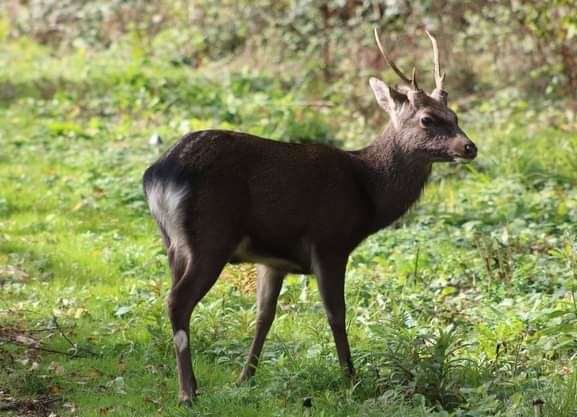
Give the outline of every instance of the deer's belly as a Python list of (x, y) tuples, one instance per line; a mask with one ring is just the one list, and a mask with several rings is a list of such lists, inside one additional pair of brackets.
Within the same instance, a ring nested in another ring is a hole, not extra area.
[(291, 273), (310, 274), (310, 262), (305, 262), (304, 259), (298, 259), (294, 254), (278, 253), (278, 251), (272, 250), (265, 248), (260, 245), (255, 245), (251, 238), (245, 237), (240, 243), (228, 262), (233, 264), (245, 262), (262, 264), (277, 269)]

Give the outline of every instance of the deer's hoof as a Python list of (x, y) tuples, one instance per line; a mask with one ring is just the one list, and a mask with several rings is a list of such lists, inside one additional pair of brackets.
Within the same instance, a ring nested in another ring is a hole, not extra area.
[(352, 383), (356, 383), (359, 379), (359, 377), (356, 371), (351, 367), (352, 368), (345, 369), (344, 372), (344, 376), (345, 380), (350, 382)]
[(254, 384), (255, 383), (254, 374), (246, 374), (244, 373), (237, 379), (236, 384), (238, 386), (246, 386), (246, 385), (250, 386)]
[(251, 378), (244, 375), (241, 375), (236, 381), (236, 385), (239, 386), (245, 385), (249, 380)]
[(179, 402), (179, 406), (185, 408), (191, 408), (192, 406), (192, 400), (190, 399), (186, 399), (184, 400), (180, 400)]
[(179, 400), (179, 406), (183, 407), (184, 408), (191, 408), (198, 395), (198, 391), (194, 390), (191, 397), (187, 396)]
[(248, 368), (244, 368), (241, 373), (236, 382), (236, 385), (239, 386), (246, 384), (247, 382), (251, 380), (253, 375), (254, 375), (254, 369)]

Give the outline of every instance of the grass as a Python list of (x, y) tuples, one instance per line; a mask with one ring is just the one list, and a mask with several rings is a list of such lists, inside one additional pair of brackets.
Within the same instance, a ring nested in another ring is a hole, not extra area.
[(308, 106), (307, 78), (281, 79), (265, 74), (189, 69), (149, 60), (122, 50), (90, 54), (82, 50), (60, 57), (26, 40), (3, 43), (0, 54), (0, 399), (37, 400), (47, 397), (60, 400), (47, 407), (61, 415), (96, 416), (302, 416), (304, 397), (312, 398), (312, 416), (534, 416), (534, 400), (543, 400), (542, 416), (569, 417), (577, 413), (577, 309), (575, 301), (577, 254), (577, 136), (526, 118), (526, 112), (510, 112), (504, 121), (481, 106), (461, 110), (462, 124), (481, 149), (478, 160), (469, 166), (440, 165), (418, 206), (398, 224), (366, 240), (351, 256), (347, 281), (348, 318), (352, 349), (359, 376), (351, 385), (341, 378), (329, 330), (313, 279), (289, 276), (280, 299), (279, 311), (253, 385), (234, 386), (254, 330), (254, 270), (249, 266), (230, 268), (196, 310), (192, 320), (193, 359), (202, 394), (191, 411), (177, 408), (174, 354), (164, 305), (169, 283), (166, 261), (154, 224), (147, 213), (140, 185), (141, 172), (162, 150), (148, 144), (148, 137), (157, 132), (164, 138), (163, 149), (185, 131), (210, 127), (232, 128), (284, 140), (319, 140), (351, 148), (365, 144), (385, 119), (365, 120), (335, 88), (321, 98), (335, 103), (331, 109)]

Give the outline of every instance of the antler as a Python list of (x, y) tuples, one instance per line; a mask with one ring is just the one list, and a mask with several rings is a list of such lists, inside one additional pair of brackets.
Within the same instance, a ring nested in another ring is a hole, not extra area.
[(386, 62), (401, 79), (406, 83), (410, 85), (413, 90), (419, 90), (416, 78), (416, 70), (413, 66), (412, 76), (410, 79), (404, 75), (401, 71), (396, 65), (388, 56), (384, 51), (376, 28), (375, 26), (374, 33), (375, 39), (379, 50), (383, 56)]
[(444, 94), (446, 101), (446, 93), (443, 89), (443, 84), (445, 77), (445, 71), (441, 74), (440, 70), (439, 55), (439, 51), (437, 42), (436, 38), (428, 31), (424, 30), (431, 41), (433, 49), (434, 59), (434, 70), (435, 86), (435, 90), (433, 91), (433, 95), (438, 95), (441, 99)]

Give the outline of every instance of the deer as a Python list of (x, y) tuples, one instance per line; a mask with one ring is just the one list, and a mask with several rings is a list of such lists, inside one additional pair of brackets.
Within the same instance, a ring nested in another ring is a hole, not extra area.
[(400, 86), (388, 85), (372, 76), (369, 85), (379, 106), (388, 114), (390, 120), (382, 132), (367, 146), (359, 150), (347, 151), (328, 145), (285, 143), (234, 131), (204, 130), (186, 134), (145, 171), (143, 178), (144, 193), (151, 213), (157, 224), (165, 246), (173, 282), (167, 298), (167, 309), (172, 328), (181, 404), (190, 406), (199, 392), (191, 361), (190, 340), (190, 320), (193, 310), (213, 286), (226, 265), (246, 262), (256, 264), (256, 319), (254, 339), (237, 383), (248, 382), (254, 375), (265, 340), (275, 317), (278, 297), (286, 274), (314, 274), (335, 344), (339, 364), (347, 378), (355, 376), (345, 321), (345, 274), (349, 255), (367, 237), (390, 225), (406, 213), (419, 199), (436, 162), (469, 162), (477, 157), (477, 148), (459, 126), (457, 116), (447, 105), (448, 94), (444, 89), (445, 72), (441, 73), (437, 39), (426, 30), (433, 48), (435, 89), (429, 94), (419, 88), (414, 67), (411, 78), (405, 75), (385, 51), (376, 27), (374, 33), (377, 46), (386, 63), (403, 82)]

